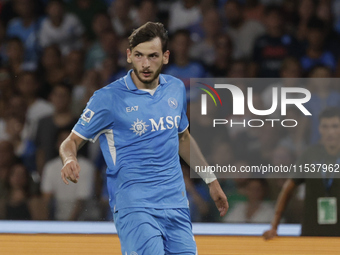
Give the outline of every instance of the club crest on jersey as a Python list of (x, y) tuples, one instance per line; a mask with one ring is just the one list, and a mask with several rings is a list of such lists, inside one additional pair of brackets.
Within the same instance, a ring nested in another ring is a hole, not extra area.
[(147, 127), (150, 125), (146, 125), (146, 123), (141, 120), (139, 120), (138, 117), (136, 122), (135, 120), (133, 125), (132, 123), (132, 128), (129, 129), (134, 131), (133, 132), (140, 136), (146, 132), (147, 130), (146, 126)]
[(168, 99), (168, 103), (171, 108), (176, 109), (178, 107), (178, 103), (176, 99), (171, 97), (171, 98)]
[(88, 123), (89, 123), (93, 116), (94, 116), (94, 112), (92, 110), (88, 109), (85, 109), (87, 110), (83, 113), (81, 119)]

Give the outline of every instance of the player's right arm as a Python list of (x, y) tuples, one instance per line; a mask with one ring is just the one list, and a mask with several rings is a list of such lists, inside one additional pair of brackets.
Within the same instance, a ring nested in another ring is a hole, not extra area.
[(63, 163), (63, 167), (61, 171), (61, 177), (63, 180), (65, 184), (69, 184), (67, 180), (67, 179), (75, 183), (77, 183), (77, 182), (79, 178), (80, 167), (77, 160), (77, 152), (86, 142), (87, 141), (83, 139), (74, 133), (72, 131), (69, 136), (64, 140), (59, 149), (59, 153)]
[(287, 179), (283, 186), (278, 198), (275, 209), (275, 215), (272, 221), (271, 225), (271, 229), (264, 232), (263, 235), (264, 239), (268, 240), (273, 238), (278, 235), (277, 234), (277, 230), (283, 211), (284, 211), (293, 191), (295, 191), (294, 190), (296, 186), (295, 182), (291, 179)]

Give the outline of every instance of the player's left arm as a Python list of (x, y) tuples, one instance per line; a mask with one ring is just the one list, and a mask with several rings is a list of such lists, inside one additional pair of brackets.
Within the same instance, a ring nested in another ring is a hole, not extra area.
[[(185, 131), (179, 134), (179, 154), (182, 158), (189, 166), (193, 167), (198, 165), (201, 166), (208, 166), (208, 165), (196, 142), (187, 129)], [(220, 213), (221, 217), (225, 215), (229, 207), (228, 203), (227, 198), (220, 186), (219, 182), (214, 175), (209, 177), (200, 175), (208, 185), (209, 187), (210, 194), (216, 205)], [(192, 156), (192, 163), (190, 160), (190, 149)]]

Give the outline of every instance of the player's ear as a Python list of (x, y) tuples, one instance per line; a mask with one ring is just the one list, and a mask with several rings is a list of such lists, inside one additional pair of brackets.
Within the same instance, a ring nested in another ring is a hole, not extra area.
[(131, 57), (132, 53), (130, 49), (128, 47), (127, 52), (127, 61), (128, 63), (132, 63)]
[(163, 55), (163, 64), (168, 64), (169, 60), (170, 51), (168, 50), (164, 52)]

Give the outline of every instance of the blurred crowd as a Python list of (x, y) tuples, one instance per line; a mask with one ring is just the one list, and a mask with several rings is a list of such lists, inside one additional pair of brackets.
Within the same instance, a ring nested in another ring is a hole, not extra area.
[[(168, 28), (170, 39), (170, 63), (163, 68), (163, 73), (174, 75), (183, 81), (188, 91), (188, 103), (192, 105), (189, 94), (190, 78), (226, 77), (233, 78), (267, 77), (278, 78), (340, 78), (340, 53), (340, 0), (94, 0), (1, 0), (0, 5), (0, 219), (103, 220), (112, 220), (106, 188), (105, 163), (97, 143), (85, 145), (79, 153), (81, 176), (78, 184), (64, 185), (60, 177), (61, 161), (58, 157), (58, 147), (73, 127), (93, 92), (125, 75), (130, 68), (126, 60), (128, 37), (134, 29), (148, 21), (162, 22)], [(340, 106), (340, 88), (325, 79), (321, 86), (312, 82), (304, 85), (312, 92), (312, 98), (305, 106), (313, 115), (307, 118), (296, 108), (288, 108), (286, 119), (297, 119), (300, 125), (289, 129), (273, 128), (269, 123), (261, 128), (225, 129), (224, 143), (212, 148), (201, 148), (208, 151), (208, 160), (218, 156), (225, 164), (242, 165), (253, 165), (262, 162), (274, 165), (288, 165), (295, 162), (308, 145), (318, 142), (318, 114), (327, 106)], [(187, 165), (182, 164), (193, 221), (255, 222), (259, 223), (270, 222), (274, 212), (273, 204), (283, 184), (284, 179), (220, 179), (230, 202), (230, 210), (226, 217), (221, 219), (209, 196), (209, 190), (201, 180), (190, 178)], [(293, 86), (289, 81), (269, 86), (258, 87), (253, 94), (253, 102), (256, 109), (268, 109), (271, 105), (272, 87)], [(304, 191), (301, 186), (284, 215), (285, 222), (299, 222)], [(251, 119), (253, 114), (247, 111), (245, 117)], [(206, 141), (212, 142), (207, 133)]]

